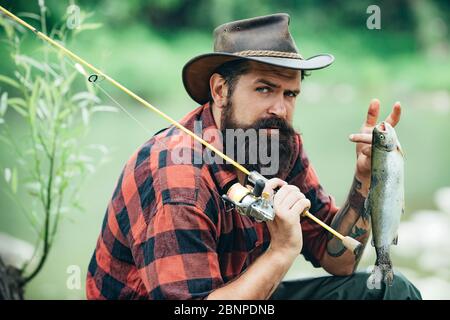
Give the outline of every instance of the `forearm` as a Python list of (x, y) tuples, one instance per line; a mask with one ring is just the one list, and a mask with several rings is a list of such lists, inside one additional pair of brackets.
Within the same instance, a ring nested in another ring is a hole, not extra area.
[(367, 197), (369, 188), (369, 183), (368, 179), (361, 179), (355, 176), (348, 197), (346, 201), (334, 218), (331, 224), (333, 228), (345, 236), (349, 236), (356, 239), (361, 242), (363, 247), (356, 256), (344, 247), (339, 239), (330, 235), (328, 239), (326, 251), (321, 261), (322, 267), (329, 272), (333, 274), (345, 275), (350, 274), (355, 270), (359, 262), (370, 234), (371, 226), (370, 221), (370, 217), (365, 214), (364, 203)]
[(220, 288), (213, 291), (206, 299), (229, 299), (238, 300), (242, 299), (251, 300), (258, 300), (269, 299), (283, 278), (298, 254), (286, 254), (282, 252), (273, 250), (270, 248), (262, 255), (243, 273), (236, 279)]

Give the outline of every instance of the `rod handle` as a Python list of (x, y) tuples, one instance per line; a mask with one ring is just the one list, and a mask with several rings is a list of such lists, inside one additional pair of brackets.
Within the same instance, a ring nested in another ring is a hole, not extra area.
[(362, 249), (362, 244), (357, 240), (349, 236), (346, 236), (342, 238), (342, 243), (345, 247), (351, 251), (356, 255), (358, 255)]

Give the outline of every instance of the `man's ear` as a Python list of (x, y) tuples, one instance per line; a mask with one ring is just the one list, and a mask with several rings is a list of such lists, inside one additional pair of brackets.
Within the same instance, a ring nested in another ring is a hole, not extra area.
[(210, 78), (210, 84), (211, 96), (214, 101), (214, 105), (218, 107), (219, 109), (223, 108), (226, 104), (227, 102), (228, 86), (225, 80), (220, 74), (216, 73), (214, 73)]

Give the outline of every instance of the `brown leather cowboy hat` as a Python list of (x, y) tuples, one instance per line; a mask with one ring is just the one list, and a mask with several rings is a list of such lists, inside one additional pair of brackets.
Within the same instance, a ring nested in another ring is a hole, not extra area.
[(311, 70), (320, 69), (328, 66), (335, 60), (331, 54), (321, 54), (305, 59), (300, 55), (288, 29), (290, 18), (288, 14), (280, 13), (271, 15), (230, 22), (217, 27), (214, 31), (214, 52), (200, 55), (190, 60), (184, 67), (182, 72), (183, 82), (188, 93), (194, 101), (203, 104), (209, 101), (209, 80), (215, 69), (224, 63), (234, 60), (245, 59), (297, 70)]

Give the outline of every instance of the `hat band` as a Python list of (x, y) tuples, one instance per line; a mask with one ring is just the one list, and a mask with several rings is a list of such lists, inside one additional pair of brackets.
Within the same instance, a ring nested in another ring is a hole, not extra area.
[(257, 56), (276, 57), (291, 58), (304, 60), (304, 59), (300, 54), (292, 52), (286, 52), (267, 50), (244, 50), (246, 51), (241, 51), (233, 53), (235, 55), (248, 57), (246, 56)]

